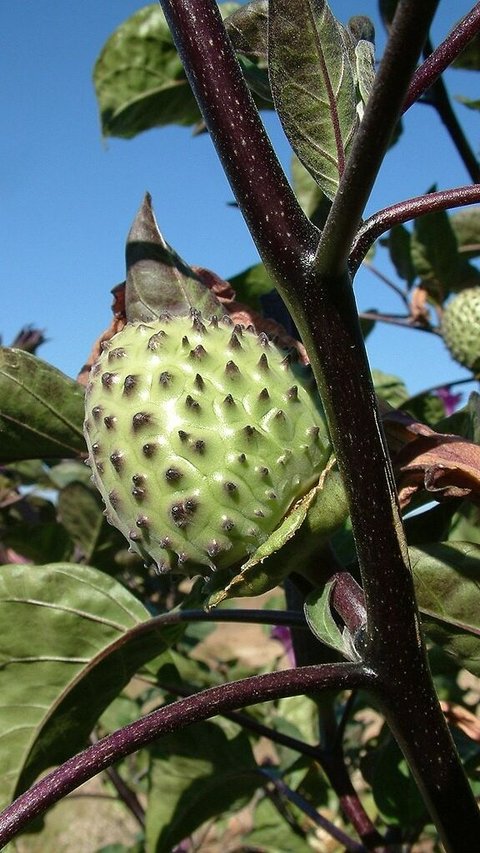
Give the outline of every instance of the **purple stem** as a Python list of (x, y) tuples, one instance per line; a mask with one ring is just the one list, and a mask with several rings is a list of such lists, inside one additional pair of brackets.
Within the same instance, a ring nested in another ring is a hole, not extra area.
[(407, 111), (413, 103), (417, 101), (436, 81), (442, 73), (462, 51), (465, 47), (480, 30), (480, 3), (477, 3), (469, 13), (458, 23), (447, 37), (430, 55), (415, 73), (410, 84), (403, 108), (403, 112)]
[(107, 736), (70, 759), (38, 782), (6, 808), (0, 816), (0, 848), (26, 827), (27, 823), (89, 779), (126, 756), (151, 743), (163, 734), (171, 733), (179, 729), (234, 709), (291, 696), (320, 691), (324, 689), (335, 690), (353, 689), (357, 687), (370, 688), (376, 683), (375, 672), (360, 664), (342, 663), (307, 667), (261, 675), (211, 688), (162, 708)]
[(366, 220), (358, 231), (353, 244), (349, 261), (349, 265), (352, 276), (354, 275), (371, 246), (379, 236), (395, 226), (416, 218), (435, 212), (476, 203), (480, 201), (480, 184), (474, 184), (452, 189), (439, 191), (405, 200), (378, 211)]

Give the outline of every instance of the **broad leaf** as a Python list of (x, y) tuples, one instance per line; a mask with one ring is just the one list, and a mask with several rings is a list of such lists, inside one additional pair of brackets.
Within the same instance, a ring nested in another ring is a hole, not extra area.
[(164, 851), (173, 850), (175, 846), (211, 818), (218, 818), (225, 811), (242, 807), (264, 781), (255, 761), (247, 735), (242, 732), (230, 738), (216, 722), (204, 722), (162, 738), (151, 751), (151, 761), (149, 775), (149, 796), (146, 826), (146, 842), (148, 850)]
[(460, 69), (473, 70), (473, 71), (480, 70), (480, 35), (477, 33), (473, 39), (471, 39), (463, 50), (454, 60), (451, 65), (452, 68)]
[(270, 0), (269, 13), (269, 65), (270, 81), (275, 105), (286, 134), (295, 153), (315, 178), (323, 192), (330, 198), (334, 197), (359, 120), (356, 107), (353, 43), (332, 14), (326, 0), (299, 0), (294, 9), (288, 0)]
[(64, 760), (84, 746), (96, 720), (145, 662), (159, 655), (177, 637), (183, 626), (159, 629), (142, 604), (127, 590), (110, 577), (89, 567), (72, 564), (56, 564), (44, 566), (6, 565), (0, 571), (0, 764), (2, 771), (0, 782), (0, 800), (5, 804), (14, 794), (26, 789), (43, 770)]
[(140, 9), (120, 26), (108, 40), (96, 62), (94, 70), (94, 81), (100, 112), (103, 135), (129, 138), (148, 129), (169, 124), (192, 125), (199, 121), (201, 116), (173, 42), (171, 34), (159, 4), (152, 4)]
[(6, 463), (22, 459), (61, 458), (77, 457), (86, 451), (82, 428), (84, 415), (84, 388), (50, 365), (25, 351), (8, 348), (0, 348), (0, 463)]
[[(95, 64), (93, 77), (99, 108), (103, 135), (128, 139), (146, 130), (171, 124), (186, 126), (195, 125), (201, 121), (201, 115), (186, 76), (163, 13), (159, 4), (150, 4), (140, 9), (119, 26), (105, 44)], [(219, 6), (223, 15), (228, 15), (238, 7), (236, 3), (226, 3)]]
[(451, 290), (455, 290), (458, 281), (459, 269), (459, 258), (457, 240), (448, 215), (445, 211), (438, 211), (419, 218), (414, 222), (414, 229), (411, 240), (411, 257), (416, 272), (427, 289), (430, 296), (441, 304)]
[(148, 322), (157, 318), (162, 312), (168, 312), (173, 315), (186, 315), (192, 307), (199, 310), (207, 317), (223, 315), (224, 310), (209, 288), (203, 284), (197, 274), (185, 263), (165, 240), (158, 227), (152, 207), (150, 194), (146, 194), (127, 237), (126, 254), (127, 275), (125, 294), (126, 317), (129, 322), (137, 321)]
[(426, 631), (430, 639), (442, 646), (447, 653), (457, 661), (458, 665), (479, 676), (480, 671), (480, 546), (471, 543), (443, 542), (410, 549), (411, 560), (418, 603), (421, 610)]
[(225, 26), (230, 39), (237, 54), (245, 76), (250, 89), (267, 103), (260, 105), (265, 106), (271, 105), (272, 99), (267, 67), (267, 40), (268, 0), (254, 0), (237, 9), (225, 19)]
[(319, 186), (310, 173), (303, 165), (296, 155), (293, 155), (291, 163), (292, 185), (296, 196), (301, 206), (305, 213), (316, 226), (321, 229), (324, 225), (331, 205), (330, 201), (321, 190)]
[(362, 772), (372, 788), (375, 803), (384, 820), (391, 824), (403, 827), (415, 825), (421, 826), (427, 820), (427, 813), (416, 784), (410, 773), (408, 765), (396, 743), (390, 735), (386, 735), (374, 749), (370, 750), (362, 761), (361, 766)]

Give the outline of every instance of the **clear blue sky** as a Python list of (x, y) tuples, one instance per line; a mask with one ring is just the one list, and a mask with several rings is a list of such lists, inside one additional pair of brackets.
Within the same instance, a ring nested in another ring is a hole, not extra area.
[[(188, 262), (208, 267), (227, 278), (257, 261), (256, 251), (238, 210), (228, 206), (232, 196), (208, 136), (192, 138), (189, 129), (171, 128), (151, 131), (129, 141), (101, 139), (91, 75), (94, 62), (107, 37), (121, 22), (144, 4), (135, 0), (19, 0), (2, 5), (1, 51), (3, 66), (1, 94), (3, 123), (1, 143), (1, 226), (2, 306), (0, 328), (4, 343), (8, 344), (22, 325), (31, 323), (45, 330), (50, 342), (38, 354), (74, 377), (96, 338), (110, 322), (110, 289), (124, 278), (124, 240), (145, 189), (152, 193), (158, 221), (166, 238)], [(436, 182), (440, 188), (466, 183), (469, 179), (431, 109), (418, 106), (406, 118), (403, 138), (389, 155), (369, 205), (369, 213), (396, 200), (421, 193)], [(442, 342), (428, 335), (387, 326), (374, 332), (369, 347), (372, 366), (403, 375), (413, 393), (430, 384), (466, 375), (444, 352)], [(401, 311), (400, 303), (369, 273), (357, 277), (356, 290), (359, 307)], [(332, 10), (342, 22), (359, 13), (369, 14), (376, 24), (379, 49), (384, 39), (375, 0), (331, 0)], [(472, 4), (462, 0), (442, 0), (433, 33), (436, 44)], [(477, 74), (451, 72), (448, 79), (451, 92), (478, 97)], [(456, 109), (476, 150), (479, 144), (479, 117), (459, 104)], [(268, 129), (284, 163), (288, 163), (288, 147), (274, 120), (268, 116)]]

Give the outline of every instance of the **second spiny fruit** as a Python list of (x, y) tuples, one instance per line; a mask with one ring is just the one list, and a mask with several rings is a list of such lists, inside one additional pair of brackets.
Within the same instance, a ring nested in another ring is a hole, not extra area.
[(133, 549), (162, 572), (172, 570), (192, 575), (230, 566), (254, 552), (279, 525), (294, 502), (316, 484), (330, 457), (330, 442), (311, 370), (296, 362), (295, 354), (278, 348), (264, 333), (257, 335), (251, 327), (234, 326), (229, 318), (205, 321), (194, 311), (190, 316), (163, 316), (152, 323), (131, 323), (109, 341), (92, 371), (86, 395), (85, 432), (93, 478), (102, 495), (108, 520), (122, 531)]

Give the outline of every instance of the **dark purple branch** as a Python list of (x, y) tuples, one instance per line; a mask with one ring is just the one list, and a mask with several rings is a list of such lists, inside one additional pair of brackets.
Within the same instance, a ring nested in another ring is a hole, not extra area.
[(431, 334), (439, 334), (436, 328), (422, 321), (413, 320), (411, 315), (403, 316), (405, 315), (385, 314), (374, 311), (366, 311), (364, 312), (359, 312), (359, 318), (367, 320), (372, 320), (376, 322), (383, 322), (383, 323), (430, 333)]
[(399, 0), (389, 39), (377, 75), (374, 87), (365, 109), (365, 114), (355, 137), (342, 179), (324, 228), (317, 253), (316, 264), (318, 272), (331, 277), (340, 275), (345, 268), (352, 243), (367, 201), (387, 149), (396, 123), (400, 115), (410, 81), (422, 49), (439, 0), (425, 0), (421, 4), (416, 0)]
[(210, 0), (161, 0), (165, 15), (171, 29), (193, 91), (201, 107), (203, 116), (236, 198), (266, 265), (276, 277), (284, 278), (284, 266), (299, 276), (307, 259), (315, 250), (318, 240), (318, 232), (302, 211), (291, 189), (269, 141), (225, 30), (216, 4)]
[[(439, 77), (429, 91), (428, 103), (436, 109), (439, 117), (447, 130), (456, 149), (463, 162), (466, 169), (474, 183), (480, 183), (480, 167), (476, 156), (471, 147), (457, 118), (452, 106), (450, 98), (442, 77)], [(428, 38), (425, 47), (425, 56), (431, 54), (433, 50), (430, 40)]]
[(477, 3), (473, 8), (454, 28), (444, 41), (432, 52), (421, 66), (416, 71), (411, 81), (403, 108), (403, 112), (407, 111), (413, 103), (417, 101), (437, 80), (443, 72), (453, 61), (480, 30), (480, 3)]
[[(325, 773), (338, 797), (341, 809), (367, 847), (380, 850), (384, 842), (366, 812), (352, 783), (345, 764), (342, 748), (342, 738), (337, 739), (335, 749), (326, 751), (319, 745), (312, 745), (293, 737), (277, 731), (263, 724), (248, 714), (237, 711), (230, 711), (221, 715), (246, 729), (277, 744), (284, 746), (310, 758), (317, 762)], [(179, 685), (169, 685), (161, 682), (158, 686), (174, 695), (187, 696), (192, 695), (192, 690)]]
[(359, 687), (372, 688), (375, 684), (375, 675), (371, 669), (358, 664), (342, 663), (301, 668), (255, 676), (209, 689), (160, 709), (100, 740), (66, 762), (33, 786), (0, 814), (0, 848), (26, 827), (27, 823), (86, 781), (124, 757), (153, 742), (162, 735), (237, 708), (286, 697), (324, 690), (341, 690)]
[(395, 226), (428, 214), (480, 202), (480, 184), (474, 184), (452, 189), (439, 191), (405, 200), (378, 211), (366, 220), (358, 231), (353, 244), (349, 262), (349, 266), (353, 277), (368, 251), (378, 237)]
[(277, 790), (281, 795), (297, 806), (298, 809), (308, 816), (313, 823), (320, 827), (333, 838), (339, 842), (349, 853), (367, 853), (367, 848), (352, 839), (345, 833), (320, 813), (302, 796), (290, 788), (281, 780), (271, 774), (265, 768), (262, 772), (269, 781)]

